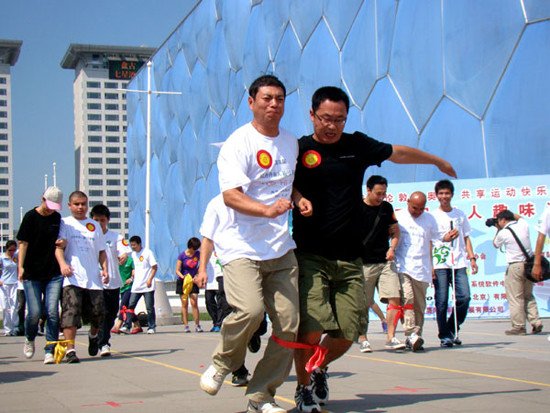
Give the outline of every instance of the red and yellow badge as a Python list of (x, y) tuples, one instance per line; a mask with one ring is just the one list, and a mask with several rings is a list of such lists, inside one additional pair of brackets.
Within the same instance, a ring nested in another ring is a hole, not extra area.
[(13, 262), (16, 263), (18, 262), (18, 258), (17, 257), (13, 257)]
[(143, 262), (144, 258), (143, 256), (140, 256), (139, 259), (140, 262)]
[(302, 161), (303, 165), (307, 168), (314, 168), (320, 165), (322, 160), (321, 156), (317, 151), (313, 150), (310, 150), (303, 154)]
[(272, 157), (269, 152), (268, 152), (264, 150), (261, 150), (257, 152), (257, 161), (260, 167), (264, 169), (267, 169), (271, 167), (273, 163)]
[(127, 240), (123, 238), (122, 241), (121, 241), (124, 246), (128, 246), (129, 245)]
[(95, 225), (91, 223), (87, 223), (89, 224), (86, 224), (86, 228), (91, 232), (94, 232), (96, 227), (95, 226)]

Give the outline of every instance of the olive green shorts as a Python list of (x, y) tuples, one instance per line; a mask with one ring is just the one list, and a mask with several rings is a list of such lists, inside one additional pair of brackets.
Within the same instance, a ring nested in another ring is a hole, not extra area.
[(351, 261), (329, 260), (318, 255), (295, 250), (299, 269), (300, 319), (300, 325), (299, 332), (304, 333), (318, 331), (324, 331), (332, 337), (355, 341), (366, 330), (367, 320), (367, 311), (365, 290), (361, 259)]

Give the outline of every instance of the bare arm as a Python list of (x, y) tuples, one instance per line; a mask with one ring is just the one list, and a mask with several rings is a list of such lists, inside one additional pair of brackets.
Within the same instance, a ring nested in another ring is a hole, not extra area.
[(400, 235), (399, 225), (396, 223), (389, 226), (390, 245), (386, 255), (386, 261), (390, 261), (395, 259), (395, 248), (396, 248), (399, 241)]
[(542, 269), (541, 265), (543, 249), (545, 240), (546, 237), (544, 233), (539, 233), (537, 239), (534, 256), (534, 263), (532, 271), (532, 277), (541, 282), (542, 278)]
[(107, 256), (104, 250), (99, 251), (99, 262), (102, 269), (102, 273), (101, 275), (103, 279), (103, 283), (106, 284), (109, 282), (108, 265), (107, 260)]
[(18, 255), (18, 279), (21, 283), (23, 280), (24, 268), (23, 268), (25, 260), (27, 250), (28, 246), (28, 242), (24, 241), (19, 241), (18, 250), (19, 250)]
[(55, 252), (55, 256), (57, 260), (60, 267), (61, 273), (64, 277), (71, 277), (73, 274), (73, 268), (66, 263), (64, 255), (64, 249), (60, 247), (56, 247)]
[(252, 199), (243, 193), (241, 187), (238, 188), (230, 189), (223, 192), (223, 197), (225, 205), (239, 212), (244, 214), (259, 217), (274, 218), (293, 208), (289, 199), (280, 198), (272, 205), (265, 205)]
[(393, 152), (389, 159), (392, 162), (400, 164), (433, 164), (442, 172), (452, 177), (457, 177), (455, 170), (450, 163), (441, 158), (418, 149), (402, 145), (393, 145)]
[(298, 207), (299, 210), (302, 215), (308, 217), (312, 215), (312, 205), (310, 201), (308, 199), (304, 198), (302, 194), (294, 187), (293, 188), (291, 197), (294, 204), (294, 205)]
[(182, 279), (184, 278), (184, 276), (181, 271), (182, 265), (183, 264), (181, 260), (178, 259), (176, 265), (176, 273), (179, 278)]
[(158, 267), (157, 265), (153, 265), (151, 270), (151, 274), (149, 278), (147, 280), (146, 285), (148, 288), (151, 287), (153, 279), (154, 279)]
[(464, 239), (467, 253), (467, 257), (469, 258), (471, 266), (472, 272), (472, 274), (476, 274), (478, 272), (478, 268), (477, 264), (473, 250), (473, 247), (470, 239), (469, 236), (465, 236)]
[(213, 240), (206, 237), (203, 237), (201, 244), (201, 258), (199, 262), (199, 266), (197, 274), (194, 278), (194, 283), (200, 288), (204, 288), (206, 285), (208, 277), (206, 271), (207, 266), (212, 254), (214, 247)]

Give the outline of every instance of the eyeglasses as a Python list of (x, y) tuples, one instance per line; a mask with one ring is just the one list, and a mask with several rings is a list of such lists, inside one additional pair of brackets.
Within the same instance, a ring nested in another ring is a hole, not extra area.
[(347, 118), (339, 119), (329, 119), (321, 117), (316, 113), (314, 112), (315, 117), (320, 121), (322, 125), (326, 127), (332, 124), (336, 126), (344, 126), (347, 120)]

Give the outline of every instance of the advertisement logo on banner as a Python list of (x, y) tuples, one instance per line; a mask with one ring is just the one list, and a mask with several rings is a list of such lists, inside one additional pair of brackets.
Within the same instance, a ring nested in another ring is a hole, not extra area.
[[(504, 285), (504, 278), (507, 265), (505, 254), (494, 247), (492, 242), (496, 232), (495, 227), (486, 227), (485, 221), (496, 216), (500, 211), (507, 209), (519, 215), (529, 223), (531, 246), (534, 251), (538, 234), (535, 228), (539, 217), (550, 202), (550, 175), (535, 175), (485, 179), (458, 180), (452, 181), (455, 189), (451, 205), (463, 211), (468, 219), (472, 230), (470, 237), (476, 255), (479, 272), (473, 276), (468, 268), (471, 293), (471, 299), (468, 318), (509, 318), (509, 312)], [(427, 182), (396, 184), (390, 182), (386, 199), (397, 210), (407, 207), (407, 200), (412, 192), (421, 191), (426, 194), (428, 200), (426, 207), (428, 212), (437, 209), (439, 205), (434, 189), (435, 182)], [(533, 291), (537, 301), (540, 317), (550, 317), (550, 281), (536, 284)], [(435, 307), (433, 287), (431, 284), (427, 294), (426, 318), (435, 318)], [(437, 251), (437, 260), (446, 259), (446, 251)], [(547, 238), (543, 252), (546, 257), (550, 257)], [(449, 313), (452, 308), (452, 298), (450, 294)]]

